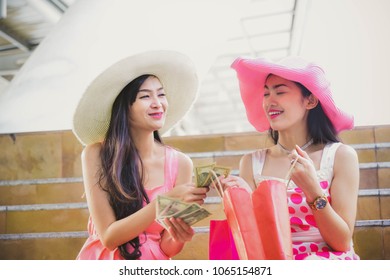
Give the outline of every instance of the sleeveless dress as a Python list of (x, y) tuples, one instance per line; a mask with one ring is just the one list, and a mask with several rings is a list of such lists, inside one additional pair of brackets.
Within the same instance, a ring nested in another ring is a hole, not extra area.
[[(123, 260), (123, 259), (118, 248), (111, 250), (108, 249), (103, 246), (97, 234), (91, 217), (89, 217), (88, 226), (88, 230), (89, 236), (83, 246), (76, 259), (79, 260)], [(140, 250), (142, 254), (139, 260), (166, 260), (171, 259), (161, 250), (160, 245), (161, 235), (164, 229), (161, 225), (154, 221), (145, 231), (144, 233), (139, 235), (140, 243), (141, 245)], [(166, 147), (165, 152), (164, 183), (162, 186), (155, 187), (151, 189), (145, 189), (150, 200), (151, 201), (156, 199), (157, 195), (165, 193), (172, 189), (175, 184), (178, 170), (178, 162), (177, 151), (170, 147)], [(132, 250), (132, 246), (128, 245), (128, 250)]]
[[(354, 252), (352, 240), (350, 250), (345, 252), (332, 251), (323, 239), (316, 224), (312, 210), (307, 203), (303, 191), (291, 180), (287, 189), (288, 205), (292, 238), (293, 256), (294, 260), (302, 260), (307, 258), (337, 260), (357, 260), (361, 258)], [(324, 147), (319, 170), (317, 170), (317, 176), (320, 182), (321, 187), (326, 195), (331, 204), (331, 192), (330, 187), (333, 176), (333, 167), (335, 155), (337, 149), (341, 143), (330, 143)], [(263, 180), (268, 179), (280, 180), (287, 183), (284, 179), (267, 176), (262, 176), (262, 172), (265, 160), (267, 150), (263, 149), (252, 152), (252, 163), (254, 178), (256, 186)]]

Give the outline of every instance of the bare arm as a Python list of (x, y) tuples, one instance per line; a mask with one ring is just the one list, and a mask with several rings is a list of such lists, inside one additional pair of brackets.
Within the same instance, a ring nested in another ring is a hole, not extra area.
[(155, 219), (155, 202), (152, 202), (135, 213), (121, 220), (116, 220), (114, 212), (109, 203), (108, 194), (100, 188), (98, 181), (99, 177), (98, 176), (101, 165), (100, 154), (101, 145), (98, 143), (86, 147), (82, 153), (82, 165), (85, 191), (89, 210), (97, 232), (103, 245), (108, 249), (112, 250), (134, 238), (144, 231)]
[[(345, 251), (349, 249), (353, 233), (356, 216), (359, 181), (359, 166), (356, 151), (347, 145), (343, 145), (338, 148), (335, 158), (333, 180), (330, 187), (331, 195), (331, 204), (328, 204), (324, 209), (313, 212), (316, 222), (322, 236), (329, 246), (338, 251)], [(321, 195), (322, 191), (320, 186), (318, 180), (314, 180), (313, 171), (314, 167), (311, 166), (306, 153), (301, 150), (297, 153), (304, 157), (303, 164), (294, 170), (292, 178), (296, 184), (300, 186), (304, 192), (308, 202), (312, 202), (317, 197)]]

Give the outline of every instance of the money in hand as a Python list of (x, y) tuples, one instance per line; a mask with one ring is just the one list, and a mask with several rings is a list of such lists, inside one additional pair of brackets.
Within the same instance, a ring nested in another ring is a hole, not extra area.
[(222, 175), (226, 177), (230, 174), (231, 170), (229, 167), (220, 166), (215, 164), (216, 163), (206, 164), (208, 165), (195, 166), (194, 169), (195, 183), (197, 187), (207, 187), (211, 184), (213, 179), (214, 179), (213, 176), (210, 171), (213, 170), (217, 176), (218, 177)]
[(157, 198), (156, 217), (156, 221), (160, 224), (165, 228), (167, 228), (166, 224), (165, 224), (163, 219), (173, 217), (180, 218), (189, 225), (192, 225), (207, 217), (212, 214), (204, 208), (199, 205), (195, 203), (186, 203), (182, 201), (165, 196), (159, 195)]
[(210, 174), (210, 170), (211, 170), (215, 167), (215, 163), (211, 163), (211, 164), (196, 166), (194, 167), (195, 183), (197, 187), (206, 187), (210, 185), (211, 181), (209, 181)]

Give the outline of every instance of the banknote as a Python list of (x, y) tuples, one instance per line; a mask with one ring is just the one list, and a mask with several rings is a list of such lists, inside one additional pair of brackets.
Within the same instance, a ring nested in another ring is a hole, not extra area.
[[(217, 177), (221, 176), (222, 174), (225, 178), (226, 177), (230, 174), (231, 170), (229, 167), (219, 166), (215, 165), (212, 170), (214, 171)], [(210, 172), (209, 176), (206, 181), (211, 182), (211, 180), (215, 179)]]
[(210, 186), (210, 185), (215, 178), (212, 175), (210, 171), (213, 170), (217, 176), (218, 177), (222, 175), (226, 177), (230, 174), (232, 168), (218, 165), (214, 164), (216, 163), (211, 163), (211, 164), (196, 166), (194, 167), (194, 171), (195, 183), (197, 187), (205, 187)]
[(198, 166), (194, 166), (194, 169), (195, 183), (197, 187), (205, 187), (209, 186), (211, 182), (209, 180), (210, 170), (214, 169), (215, 163), (211, 163), (211, 164), (202, 165)]
[(182, 217), (187, 215), (190, 214), (194, 213), (202, 208), (201, 206), (195, 203), (191, 204), (185, 209), (181, 211), (174, 214), (173, 216), (176, 217)]
[(168, 206), (159, 213), (159, 217), (171, 217), (175, 214), (180, 212), (184, 210), (188, 207), (188, 204), (185, 203), (177, 200), (172, 200), (168, 205)]
[(206, 208), (202, 208), (192, 213), (190, 213), (184, 216), (182, 216), (180, 217), (184, 220), (183, 221), (190, 225), (192, 225), (205, 218), (206, 218), (212, 214), (205, 209)]
[(172, 201), (170, 198), (162, 196), (159, 196), (157, 200), (157, 207), (156, 209), (157, 213), (160, 213), (170, 205)]
[(156, 221), (160, 224), (165, 228), (168, 226), (164, 223), (164, 219), (172, 217), (179, 218), (183, 219), (183, 221), (190, 225), (192, 225), (205, 218), (206, 218), (212, 214), (204, 208), (199, 205), (195, 203), (186, 203), (182, 201), (165, 196), (159, 195), (157, 198), (156, 217)]

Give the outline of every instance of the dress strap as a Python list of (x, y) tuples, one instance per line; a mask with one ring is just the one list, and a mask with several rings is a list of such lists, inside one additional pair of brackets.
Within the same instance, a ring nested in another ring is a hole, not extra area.
[(176, 184), (176, 180), (178, 171), (178, 152), (174, 149), (172, 147), (166, 146), (165, 165), (164, 171), (165, 181), (164, 185), (172, 187)]
[(331, 143), (327, 144), (324, 148), (320, 166), (320, 169), (328, 169), (333, 171), (334, 162), (335, 156), (337, 150), (341, 145), (343, 143), (339, 142), (335, 142), (337, 143)]
[(253, 176), (256, 182), (256, 180), (257, 176), (261, 176), (264, 165), (266, 153), (266, 149), (260, 149), (262, 150), (258, 150), (252, 153), (252, 166)]

